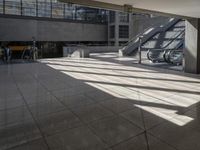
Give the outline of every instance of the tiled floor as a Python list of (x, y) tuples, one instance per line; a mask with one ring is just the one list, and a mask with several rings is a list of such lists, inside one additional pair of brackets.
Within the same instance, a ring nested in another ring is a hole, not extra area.
[(2, 65), (0, 67), (0, 150), (199, 150), (200, 148), (200, 85), (200, 75), (191, 75), (178, 72), (148, 67), (143, 65), (133, 64), (131, 58), (119, 58), (114, 54), (94, 54), (91, 58), (85, 59), (66, 58), (41, 60), (37, 63)]

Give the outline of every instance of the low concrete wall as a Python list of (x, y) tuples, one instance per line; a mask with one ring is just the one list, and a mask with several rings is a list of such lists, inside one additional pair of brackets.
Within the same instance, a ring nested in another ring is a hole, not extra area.
[(78, 46), (76, 47), (63, 47), (63, 55), (64, 57), (68, 57), (70, 55), (76, 50), (80, 49), (84, 49), (88, 51), (90, 52), (88, 53), (97, 53), (112, 52), (119, 52), (117, 51), (123, 47), (108, 46)]

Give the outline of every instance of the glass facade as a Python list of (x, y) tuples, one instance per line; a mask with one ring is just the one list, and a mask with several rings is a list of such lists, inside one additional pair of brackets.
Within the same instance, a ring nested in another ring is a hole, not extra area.
[(0, 14), (3, 14), (3, 0), (0, 0)]
[(37, 8), (38, 14), (37, 13), (38, 17), (45, 17), (50, 18), (52, 16), (51, 13), (51, 0), (39, 0), (37, 1), (38, 3), (37, 7), (38, 9)]
[(119, 14), (119, 18), (120, 22), (129, 22), (129, 14), (128, 13), (120, 12)]
[(110, 38), (114, 38), (115, 36), (115, 26), (110, 26)]
[(55, 18), (62, 19), (75, 20), (92, 22), (97, 23), (106, 23), (107, 21), (108, 11), (102, 9), (98, 9), (86, 7), (74, 4), (65, 3), (59, 2), (56, 0), (0, 0), (0, 12), (1, 14), (16, 15), (29, 16), (36, 17)]
[(22, 3), (22, 15), (27, 16), (36, 16), (36, 1), (34, 0), (23, 0)]
[(64, 7), (64, 18), (67, 19), (71, 20), (75, 20), (76, 17), (75, 10), (76, 12), (75, 7), (76, 9), (75, 5), (71, 4), (65, 4)]
[(52, 17), (55, 18), (64, 18), (64, 4), (63, 3), (53, 2), (52, 3)]
[(109, 17), (109, 19), (110, 23), (116, 22), (115, 21), (115, 12), (113, 11), (111, 11)]
[(21, 15), (21, 0), (6, 0), (5, 3), (5, 13), (8, 14), (17, 15)]

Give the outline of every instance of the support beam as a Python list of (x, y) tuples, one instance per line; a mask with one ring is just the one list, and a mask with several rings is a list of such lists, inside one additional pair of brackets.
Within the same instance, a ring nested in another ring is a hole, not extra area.
[(194, 73), (199, 74), (200, 72), (200, 19), (188, 19), (186, 22), (186, 26), (185, 43), (185, 62), (184, 64), (185, 72), (190, 73)]

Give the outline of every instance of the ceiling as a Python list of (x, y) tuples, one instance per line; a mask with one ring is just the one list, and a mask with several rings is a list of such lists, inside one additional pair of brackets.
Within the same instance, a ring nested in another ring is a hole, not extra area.
[[(200, 0), (59, 0), (61, 1), (79, 3), (83, 4), (83, 3), (87, 5), (87, 3), (92, 5), (96, 7), (101, 7), (105, 6), (106, 8), (111, 8), (113, 5), (113, 9), (120, 9), (120, 7), (124, 7), (124, 5), (129, 5), (133, 7), (133, 10), (141, 12), (141, 11), (148, 12), (161, 12), (161, 13), (169, 15), (170, 14), (181, 16), (192, 17), (196, 18), (200, 18)], [(106, 4), (110, 6), (108, 7), (106, 7)]]

